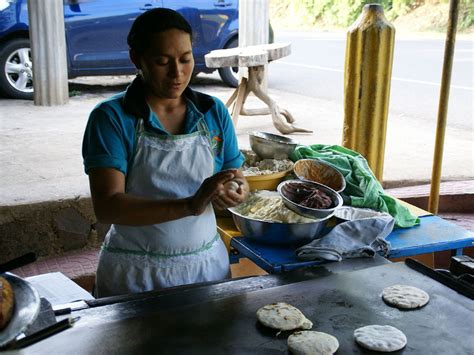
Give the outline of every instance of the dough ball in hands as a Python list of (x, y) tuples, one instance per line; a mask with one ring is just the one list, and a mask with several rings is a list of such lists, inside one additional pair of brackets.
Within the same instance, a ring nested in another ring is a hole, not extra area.
[(301, 311), (295, 307), (289, 304), (282, 302), (262, 306), (257, 312), (257, 318), (262, 324), (268, 327), (279, 330), (309, 329), (311, 329), (313, 325), (311, 321), (307, 319)]
[(224, 188), (227, 192), (229, 190), (233, 191), (237, 191), (240, 186), (236, 181), (232, 180), (230, 180), (224, 184)]
[(330, 355), (335, 353), (339, 347), (339, 341), (333, 336), (326, 333), (314, 331), (297, 331), (288, 337), (288, 347), (291, 353), (295, 355)]
[(424, 291), (416, 287), (404, 285), (392, 285), (394, 286), (387, 287), (383, 290), (382, 295), (383, 300), (388, 304), (395, 307), (403, 309), (413, 309), (420, 308), (427, 304), (429, 300), (429, 295)]
[(0, 330), (4, 329), (8, 324), (12, 316), (14, 307), (14, 293), (12, 288), (9, 282), (4, 278), (0, 276)]
[(371, 325), (359, 328), (354, 331), (354, 338), (357, 343), (366, 349), (384, 352), (391, 352), (399, 350), (405, 347), (407, 343), (407, 339), (404, 333), (394, 327), (387, 325)]

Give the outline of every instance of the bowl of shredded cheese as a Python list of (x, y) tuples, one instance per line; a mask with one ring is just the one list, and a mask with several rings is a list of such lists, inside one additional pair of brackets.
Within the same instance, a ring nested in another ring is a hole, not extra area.
[(255, 152), (248, 150), (242, 150), (245, 160), (242, 170), (245, 177), (250, 187), (250, 191), (261, 190), (275, 190), (281, 181), (282, 182), (287, 175), (293, 171), (293, 162), (287, 159), (261, 159)]
[(279, 193), (275, 191), (260, 190), (250, 193), (246, 201), (240, 205), (229, 209), (231, 213), (236, 226), (243, 236), (265, 244), (274, 245), (302, 245), (322, 236), (327, 223), (331, 216), (320, 219), (308, 218), (300, 215), (287, 208), (284, 204)]

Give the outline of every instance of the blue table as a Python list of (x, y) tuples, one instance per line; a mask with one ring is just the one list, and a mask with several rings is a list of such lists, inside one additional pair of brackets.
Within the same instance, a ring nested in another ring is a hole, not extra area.
[[(437, 216), (425, 216), (420, 218), (420, 225), (411, 228), (403, 229), (395, 229), (386, 239), (390, 241), (392, 249), (388, 257), (393, 258), (403, 257), (454, 249), (457, 255), (461, 254), (464, 247), (474, 246), (474, 233), (460, 227)], [(245, 237), (233, 237), (230, 244), (233, 248), (238, 251), (239, 255), (231, 255), (231, 262), (236, 260), (239, 257), (247, 257), (260, 267), (269, 273), (279, 273), (290, 270), (303, 267), (322, 264), (322, 262), (308, 261), (304, 262), (297, 259), (294, 253), (294, 248), (288, 247), (279, 247), (261, 244)]]

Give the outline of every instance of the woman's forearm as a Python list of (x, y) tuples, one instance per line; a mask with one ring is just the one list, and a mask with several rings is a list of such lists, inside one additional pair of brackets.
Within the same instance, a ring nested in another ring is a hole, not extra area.
[(124, 192), (125, 188), (125, 177), (123, 173), (111, 168), (98, 168), (90, 171), (90, 178), (91, 194), (95, 213), (98, 220), (103, 223), (109, 223), (134, 226), (157, 224), (203, 213), (207, 207), (224, 189), (224, 183), (232, 179), (237, 172), (233, 170), (218, 173), (204, 180), (194, 195), (185, 198), (175, 199), (159, 200), (131, 195)]
[(189, 198), (184, 199), (162, 200), (154, 200), (135, 196), (124, 193), (117, 193), (106, 199), (94, 199), (94, 210), (98, 221), (102, 223), (135, 226), (155, 224), (174, 220), (189, 216), (194, 215)]

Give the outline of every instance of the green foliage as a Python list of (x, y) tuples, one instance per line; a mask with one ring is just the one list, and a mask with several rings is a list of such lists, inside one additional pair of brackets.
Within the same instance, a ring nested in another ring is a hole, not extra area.
[(378, 3), (382, 5), (386, 11), (392, 8), (393, 1), (400, 2), (405, 2), (413, 0), (272, 0), (277, 2), (276, 7), (290, 11), (301, 19), (302, 24), (307, 25), (313, 25), (319, 21), (321, 21), (328, 25), (347, 27), (355, 21), (360, 14), (363, 6), (370, 3)]
[(390, 13), (393, 17), (397, 17), (403, 15), (404, 15), (409, 12), (409, 10), (413, 8), (414, 6), (414, 1), (410, 0), (393, 0), (392, 3), (392, 7)]
[(463, 30), (468, 28), (474, 26), (474, 2), (471, 0), (461, 0), (460, 3), (458, 22), (458, 28), (459, 30)]
[(338, 1), (334, 1), (334, 3), (331, 7), (328, 14), (332, 24), (345, 27), (348, 26), (355, 21), (361, 12), (362, 7), (364, 6), (366, 1), (348, 0), (342, 0)]
[[(425, 3), (448, 3), (450, 0), (271, 0), (274, 4), (274, 6), (284, 10), (286, 17), (290, 13), (299, 18), (301, 25), (308, 26), (313, 26), (318, 23), (331, 26), (344, 27), (346, 28), (352, 24), (360, 14), (364, 5), (371, 3), (377, 3), (383, 6), (386, 17), (390, 20), (394, 20), (398, 17), (406, 15), (411, 11)], [(474, 25), (474, 2), (471, 0), (460, 0), (460, 8), (458, 26), (458, 30), (464, 30)]]

